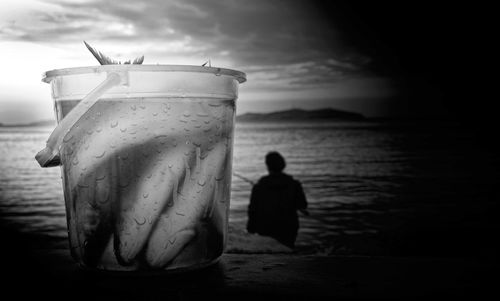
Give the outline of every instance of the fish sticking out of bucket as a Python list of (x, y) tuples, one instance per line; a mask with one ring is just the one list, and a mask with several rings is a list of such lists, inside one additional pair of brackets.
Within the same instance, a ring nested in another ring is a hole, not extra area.
[[(84, 42), (84, 43), (89, 51), (91, 52), (101, 65), (103, 65), (122, 64), (120, 61), (117, 61), (103, 54), (102, 52), (98, 51), (92, 47), (85, 41)], [(130, 60), (126, 61), (124, 61), (123, 64), (137, 64), (142, 64), (144, 60), (144, 55), (141, 56), (136, 58), (131, 62)]]
[(47, 71), (43, 80), (51, 85), (59, 124), (51, 135), (44, 150), (35, 157), (42, 167), (61, 165), (71, 253), (81, 267), (117, 271), (164, 271), (197, 269), (215, 263), (222, 255), (227, 238), (227, 232), (230, 192), (235, 105), (239, 83), (245, 82), (245, 74), (239, 71), (211, 67), (210, 60), (203, 66), (159, 65), (143, 65), (144, 56), (122, 63), (112, 59), (85, 43), (88, 49), (102, 66), (71, 68)]

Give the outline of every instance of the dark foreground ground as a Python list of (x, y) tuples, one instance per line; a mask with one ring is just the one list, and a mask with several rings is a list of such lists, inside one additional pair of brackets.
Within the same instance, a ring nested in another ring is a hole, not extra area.
[[(259, 253), (258, 246), (254, 246), (254, 253), (225, 253), (217, 264), (203, 270), (183, 274), (160, 276), (128, 276), (84, 271), (79, 269), (72, 260), (67, 249), (41, 248), (40, 238), (28, 237), (11, 232), (3, 234), (1, 255), (3, 259), (1, 289), (4, 296), (14, 296), (18, 300), (30, 299), (67, 300), (196, 300), (204, 299), (217, 300), (291, 299), (304, 300), (385, 299), (419, 299), (433, 297), (463, 297), (476, 298), (498, 294), (498, 263), (495, 256), (456, 256), (452, 257), (432, 256), (373, 256), (317, 255), (295, 253), (284, 250)], [(263, 240), (255, 240), (256, 245), (261, 244)]]
[(53, 300), (71, 299), (93, 300), (97, 299), (110, 300), (199, 300), (206, 297), (212, 300), (251, 300), (262, 297), (311, 300), (328, 299), (368, 299), (397, 298), (412, 299), (434, 297), (473, 297), (490, 296), (496, 283), (486, 276), (494, 271), (488, 263), (462, 259), (416, 258), (374, 257), (346, 257), (273, 254), (225, 254), (216, 265), (201, 271), (186, 274), (161, 277), (130, 277), (91, 273), (78, 270), (64, 251), (40, 252), (36, 256), (42, 260), (37, 270), (33, 271), (34, 266), (29, 267), (23, 272), (19, 271), (11, 280), (15, 281), (14, 286), (10, 285), (7, 290), (12, 289), (17, 297), (31, 296), (48, 297)]

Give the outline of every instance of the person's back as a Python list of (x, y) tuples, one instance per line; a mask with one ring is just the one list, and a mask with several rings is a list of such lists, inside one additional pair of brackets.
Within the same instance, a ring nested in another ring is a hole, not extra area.
[(257, 184), (253, 187), (249, 205), (247, 230), (251, 233), (256, 233), (273, 237), (285, 245), (293, 248), (299, 227), (299, 223), (297, 214), (297, 210), (304, 210), (307, 206), (307, 202), (300, 182), (294, 179), (290, 176), (282, 172), (285, 166), (284, 159), (277, 153), (273, 152), (266, 155), (266, 162), (269, 171), (269, 175), (262, 177)]

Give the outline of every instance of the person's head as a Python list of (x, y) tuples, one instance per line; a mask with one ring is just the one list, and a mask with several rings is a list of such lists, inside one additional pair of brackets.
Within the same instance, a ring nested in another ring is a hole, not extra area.
[(268, 171), (271, 173), (278, 173), (282, 172), (286, 165), (285, 159), (277, 152), (273, 151), (268, 153), (265, 158), (265, 162), (267, 166)]

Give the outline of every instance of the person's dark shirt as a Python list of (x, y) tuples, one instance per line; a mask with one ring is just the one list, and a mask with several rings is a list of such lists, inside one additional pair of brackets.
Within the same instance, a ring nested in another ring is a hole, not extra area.
[(307, 208), (307, 201), (300, 182), (288, 175), (283, 173), (273, 173), (263, 177), (254, 186), (252, 190), (248, 212), (247, 232), (256, 233), (272, 237), (293, 249), (299, 226), (297, 210)]

